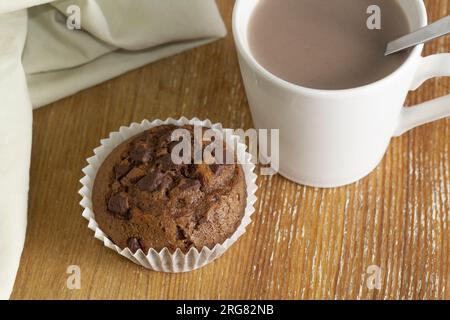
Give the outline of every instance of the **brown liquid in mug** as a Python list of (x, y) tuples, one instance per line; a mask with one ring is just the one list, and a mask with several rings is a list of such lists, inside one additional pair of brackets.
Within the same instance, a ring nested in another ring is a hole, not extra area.
[[(388, 42), (410, 32), (407, 17), (396, 0), (261, 0), (254, 12), (249, 25), (248, 36), (251, 52), (259, 63), (273, 74), (289, 82), (310, 88), (330, 90), (347, 89), (369, 84), (385, 77), (397, 69), (408, 58), (409, 52), (404, 52), (385, 57), (384, 53)], [(370, 15), (366, 12), (370, 5), (378, 5), (381, 10), (381, 30), (368, 30), (367, 21)]]

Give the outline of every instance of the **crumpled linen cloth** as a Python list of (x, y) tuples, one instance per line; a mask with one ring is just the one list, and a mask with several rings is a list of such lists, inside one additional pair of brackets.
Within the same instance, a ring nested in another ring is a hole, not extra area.
[[(154, 61), (212, 41), (226, 35), (226, 30), (214, 0), (59, 0), (0, 0), (0, 299), (8, 299), (13, 287), (24, 243), (26, 227), (30, 157), (32, 136), (32, 108), (42, 106)], [(68, 9), (70, 5), (76, 5), (80, 13), (81, 30), (70, 30), (65, 23), (73, 12)]]

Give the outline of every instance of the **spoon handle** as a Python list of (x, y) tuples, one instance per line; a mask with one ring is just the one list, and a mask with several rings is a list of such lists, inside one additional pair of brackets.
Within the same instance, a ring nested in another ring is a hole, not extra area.
[(450, 33), (450, 16), (447, 16), (429, 25), (419, 29), (416, 31), (406, 35), (388, 43), (387, 48), (385, 54), (386, 56), (391, 54), (408, 48), (431, 40)]

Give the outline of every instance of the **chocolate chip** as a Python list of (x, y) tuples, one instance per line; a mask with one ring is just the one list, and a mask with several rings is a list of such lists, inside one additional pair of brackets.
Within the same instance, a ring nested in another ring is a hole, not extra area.
[(132, 253), (136, 253), (139, 249), (142, 249), (141, 245), (138, 239), (134, 237), (130, 238), (129, 238), (127, 242), (128, 246), (128, 247)]
[(188, 165), (182, 168), (182, 173), (185, 177), (190, 178), (192, 179), (196, 177), (197, 174), (195, 165), (191, 164)]
[(164, 190), (169, 189), (171, 184), (172, 184), (173, 180), (172, 176), (166, 175), (162, 178), (161, 184), (160, 185), (162, 190)]
[(158, 159), (158, 163), (160, 164), (160, 169), (165, 172), (169, 171), (175, 168), (176, 168), (176, 166), (173, 162), (171, 156), (171, 154), (167, 154)]
[(168, 126), (168, 127), (164, 128), (167, 130), (161, 134), (159, 138), (160, 143), (163, 144), (169, 142), (171, 142), (172, 138), (173, 128)]
[(223, 169), (223, 165), (216, 164), (213, 164), (209, 165), (210, 170), (216, 175), (220, 175), (220, 173), (221, 173)]
[(115, 166), (114, 170), (116, 179), (119, 179), (126, 175), (131, 169), (131, 167), (130, 163), (126, 160), (122, 161), (122, 162)]
[(129, 209), (129, 205), (128, 198), (126, 194), (119, 193), (112, 196), (110, 198), (108, 202), (108, 210), (114, 213), (120, 214), (123, 215), (127, 213)]
[(187, 239), (185, 232), (180, 226), (177, 226), (176, 231), (176, 236), (177, 240), (183, 240)]
[(121, 182), (126, 185), (127, 184), (134, 184), (138, 181), (145, 176), (145, 171), (142, 169), (135, 167), (123, 178)]
[(187, 179), (183, 181), (184, 182), (180, 185), (180, 189), (184, 191), (196, 191), (201, 188), (201, 183), (199, 180)]
[(138, 181), (137, 185), (140, 190), (142, 191), (146, 191), (150, 192), (155, 191), (162, 182), (164, 175), (164, 174), (159, 171), (155, 171), (150, 173)]
[(133, 162), (138, 163), (147, 163), (152, 159), (151, 152), (151, 151), (147, 144), (138, 144), (130, 153), (130, 158)]

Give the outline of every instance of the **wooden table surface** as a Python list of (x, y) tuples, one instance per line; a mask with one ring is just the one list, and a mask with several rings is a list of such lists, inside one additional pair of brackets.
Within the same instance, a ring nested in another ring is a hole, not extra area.
[[(342, 188), (327, 190), (309, 188), (297, 185), (279, 176), (259, 178), (258, 202), (254, 222), (243, 237), (222, 258), (198, 271), (185, 274), (164, 274), (148, 271), (122, 258), (94, 238), (81, 214), (78, 191), (82, 168), (101, 138), (123, 125), (146, 118), (191, 117), (207, 118), (233, 128), (251, 128), (252, 124), (230, 32), (226, 38), (214, 43), (152, 64), (38, 110), (34, 112), (33, 143), (27, 238), (12, 298), (105, 299), (335, 299), (449, 299), (450, 225), (450, 119), (443, 120), (416, 129), (393, 141), (383, 162), (370, 176), (355, 184)], [(450, 78), (430, 81), (409, 96), (408, 104), (415, 104), (450, 92)], [(435, 20), (450, 13), (450, 0), (428, 0), (427, 5), (430, 19)], [(66, 285), (69, 265), (79, 265), (81, 272), (81, 290), (69, 290)], [(425, 54), (450, 51), (450, 37), (445, 37), (426, 45)], [(219, 0), (218, 4), (230, 31), (233, 0)], [(370, 266), (379, 266), (380, 287), (369, 289)]]

